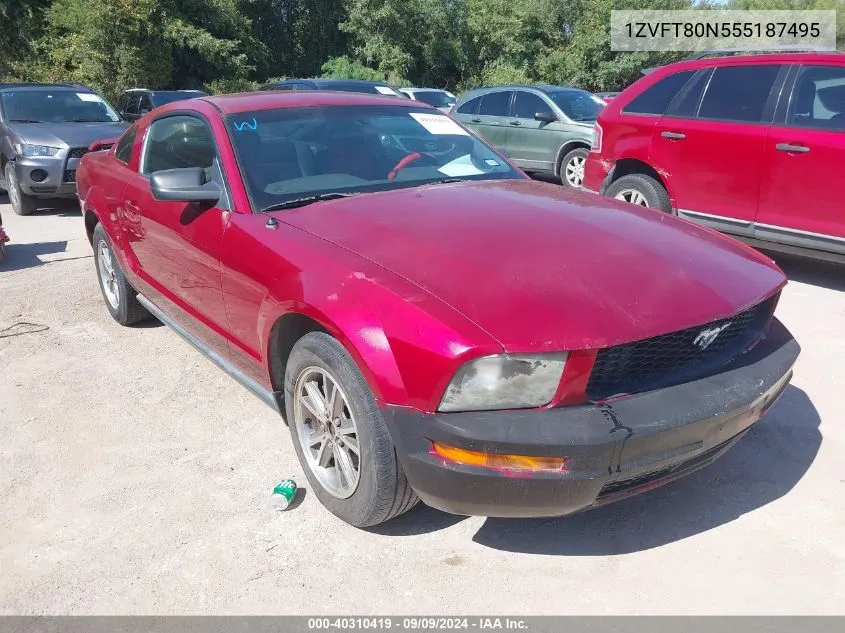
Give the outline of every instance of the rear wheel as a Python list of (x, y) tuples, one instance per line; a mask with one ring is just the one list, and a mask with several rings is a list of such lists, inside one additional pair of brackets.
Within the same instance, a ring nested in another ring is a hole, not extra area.
[(382, 415), (366, 382), (351, 357), (337, 340), (322, 332), (313, 332), (306, 335), (295, 344), (287, 364), (285, 380), (286, 416), (295, 449), (313, 491), (326, 508), (341, 519), (356, 527), (372, 526), (388, 520), (410, 509), (419, 501), (407, 481)]
[(640, 206), (652, 208), (666, 212), (671, 212), (671, 202), (667, 192), (660, 182), (645, 174), (631, 174), (621, 177), (612, 183), (607, 189), (605, 195)]
[(5, 169), (5, 178), (7, 190), (10, 202), (14, 212), (18, 215), (24, 216), (34, 213), (37, 209), (37, 199), (22, 192), (13, 168), (12, 163), (7, 163)]
[(580, 189), (584, 178), (584, 170), (586, 161), (588, 154), (588, 150), (584, 148), (577, 148), (568, 152), (562, 159), (559, 174), (563, 185), (569, 188), (576, 189)]

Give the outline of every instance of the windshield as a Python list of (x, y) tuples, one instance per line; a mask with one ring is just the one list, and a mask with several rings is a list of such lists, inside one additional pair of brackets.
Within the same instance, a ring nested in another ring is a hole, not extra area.
[(330, 193), (358, 193), (410, 187), (451, 179), (483, 180), (518, 178), (523, 177), (490, 148), (447, 116), (436, 111), (404, 107), (381, 106), (329, 106), (281, 109), (242, 113), (227, 117), (227, 124), (254, 208), (258, 210), (299, 198)]
[(443, 91), (417, 91), (413, 93), (417, 100), (424, 102), (438, 108), (455, 106), (456, 98)]
[(178, 92), (156, 92), (151, 95), (154, 107), (158, 107), (175, 101), (190, 99), (205, 96), (207, 95), (203, 92), (199, 91), (182, 91)]
[(550, 91), (547, 95), (566, 115), (570, 120), (581, 122), (593, 122), (604, 105), (600, 100), (590, 93), (578, 90)]
[(115, 122), (120, 120), (118, 114), (98, 95), (86, 92), (76, 92), (69, 90), (22, 90), (0, 92), (0, 102), (7, 121), (18, 121), (54, 123), (75, 122)]

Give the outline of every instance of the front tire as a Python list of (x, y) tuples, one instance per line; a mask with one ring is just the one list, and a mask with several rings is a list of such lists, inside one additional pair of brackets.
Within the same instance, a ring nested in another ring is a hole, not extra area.
[(328, 510), (344, 521), (356, 527), (367, 527), (382, 523), (410, 509), (418, 501), (405, 476), (383, 417), (374, 397), (356, 364), (337, 340), (323, 332), (312, 332), (301, 338), (294, 346), (287, 364), (285, 376), (286, 417), (296, 452), (314, 493)]
[(126, 326), (134, 324), (151, 317), (149, 313), (137, 300), (137, 293), (125, 279), (108, 237), (102, 225), (98, 223), (93, 233), (94, 256), (97, 275), (101, 290), (107, 309), (114, 320), (120, 324)]
[(584, 177), (584, 172), (586, 160), (588, 156), (588, 150), (584, 148), (577, 148), (570, 151), (562, 158), (559, 173), (561, 179), (561, 183), (566, 187), (572, 189), (580, 190)]
[(621, 177), (612, 183), (606, 190), (606, 196), (625, 201), (640, 206), (648, 207), (671, 214), (671, 202), (667, 191), (657, 180), (645, 174), (630, 174)]
[(6, 186), (10, 202), (14, 212), (18, 215), (23, 216), (30, 215), (37, 210), (37, 199), (23, 193), (17, 180), (12, 163), (7, 163), (5, 169), (5, 176)]

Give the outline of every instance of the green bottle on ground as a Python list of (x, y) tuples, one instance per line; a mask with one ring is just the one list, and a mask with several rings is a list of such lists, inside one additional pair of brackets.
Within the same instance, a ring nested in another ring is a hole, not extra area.
[(288, 508), (296, 493), (297, 488), (297, 484), (292, 478), (288, 478), (276, 485), (271, 496), (270, 504), (272, 508), (278, 511), (282, 511)]

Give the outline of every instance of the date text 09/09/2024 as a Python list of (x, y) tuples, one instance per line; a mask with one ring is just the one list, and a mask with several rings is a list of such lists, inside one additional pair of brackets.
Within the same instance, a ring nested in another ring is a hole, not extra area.
[(400, 631), (426, 630), (431, 631), (462, 630), (516, 630), (527, 631), (527, 624), (523, 619), (507, 617), (421, 617), (326, 617), (308, 618), (308, 630), (387, 630), (394, 629)]

